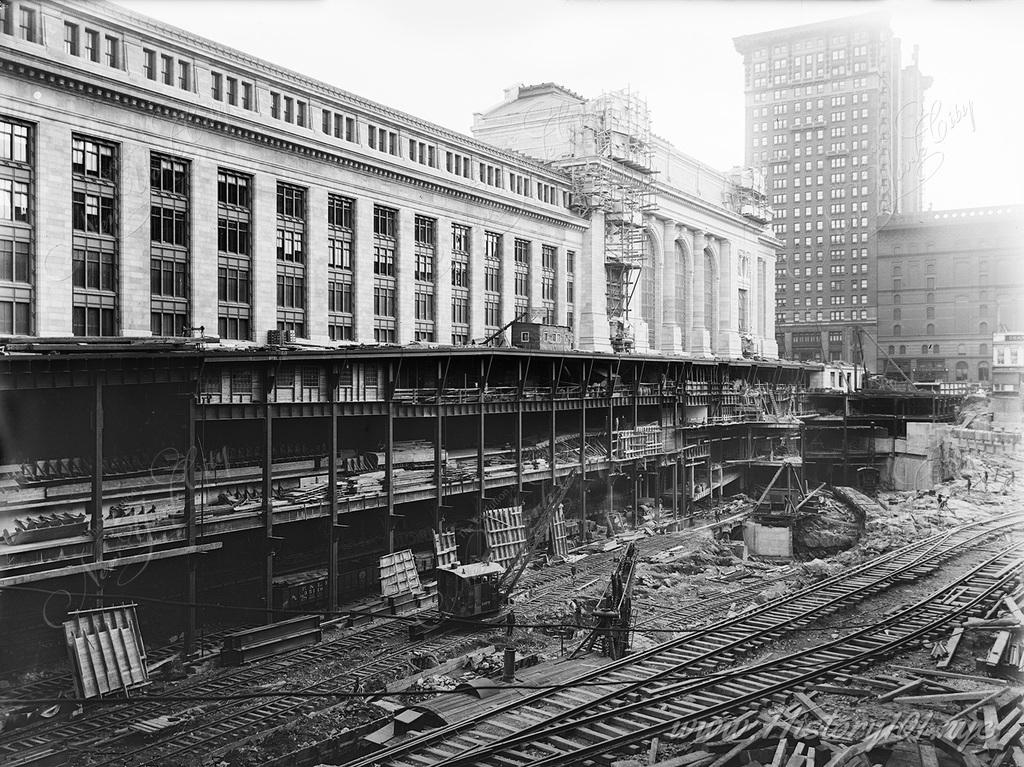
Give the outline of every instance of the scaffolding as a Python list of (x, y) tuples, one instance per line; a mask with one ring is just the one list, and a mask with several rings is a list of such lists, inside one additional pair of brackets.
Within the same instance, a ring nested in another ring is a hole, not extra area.
[(604, 245), (607, 287), (607, 313), (612, 329), (613, 345), (630, 346), (628, 325), (630, 300), (638, 282), (636, 276), (643, 267), (647, 256), (644, 214), (657, 209), (649, 112), (645, 99), (628, 89), (604, 94), (586, 105), (574, 141), (577, 156), (586, 156), (586, 161), (567, 167), (571, 179), (573, 207), (587, 217), (597, 210), (603, 212), (605, 219)]
[(724, 205), (735, 212), (761, 225), (769, 223), (773, 218), (768, 202), (765, 174), (764, 170), (750, 167), (743, 168), (735, 167), (729, 173), (727, 178), (728, 182), (723, 201)]

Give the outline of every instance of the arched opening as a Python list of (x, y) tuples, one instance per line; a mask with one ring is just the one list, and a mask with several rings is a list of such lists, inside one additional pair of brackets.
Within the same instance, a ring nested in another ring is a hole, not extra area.
[(928, 323), (926, 326), (926, 335), (931, 336), (935, 335), (935, 325), (932, 323)]
[(709, 334), (710, 352), (717, 352), (718, 318), (718, 273), (714, 253), (709, 247), (704, 249), (704, 295), (705, 325)]
[(906, 353), (906, 346), (904, 345), (900, 345), (899, 348), (899, 354), (901, 355), (905, 355)]
[(902, 334), (902, 326), (898, 324), (893, 326), (893, 335), (896, 337), (900, 337)]
[(690, 312), (688, 288), (692, 283), (692, 263), (688, 246), (682, 240), (676, 240), (675, 245), (676, 266), (675, 301), (675, 317), (669, 321), (674, 321), (681, 331), (682, 349), (687, 348), (690, 325)]
[(979, 343), (979, 356), (988, 356), (989, 352), (987, 343)]
[(964, 381), (968, 380), (968, 366), (967, 362), (961, 360), (956, 363), (955, 370), (955, 381)]
[(655, 248), (649, 231), (645, 230), (642, 240), (642, 255), (639, 290), (640, 294), (640, 309), (639, 316), (647, 323), (647, 341), (652, 350), (655, 346), (656, 321), (655, 312), (655, 292), (657, 288), (657, 281), (655, 277)]
[(979, 323), (979, 334), (988, 334), (989, 328), (988, 322), (984, 321)]
[(902, 313), (900, 308), (893, 308), (893, 321), (900, 321), (902, 317)]

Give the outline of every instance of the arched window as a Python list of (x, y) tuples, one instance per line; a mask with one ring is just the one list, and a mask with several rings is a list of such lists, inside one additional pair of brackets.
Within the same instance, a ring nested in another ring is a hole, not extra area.
[(922, 344), (921, 349), (921, 353), (926, 355), (929, 351), (929, 347), (930, 348), (928, 344)]
[(935, 314), (935, 310), (934, 306), (926, 306), (926, 319), (934, 319)]
[(957, 361), (955, 369), (955, 381), (964, 381), (968, 380), (968, 364), (964, 361)]
[(902, 330), (901, 325), (897, 324), (893, 326), (893, 335), (896, 337), (900, 337), (902, 334)]
[(904, 345), (900, 345), (899, 348), (899, 354), (901, 355), (905, 355), (906, 353), (906, 346)]
[(926, 294), (926, 303), (931, 304), (935, 303), (934, 302), (934, 293), (930, 292)]
[(979, 355), (984, 357), (988, 356), (989, 352), (987, 343), (979, 343)]
[(899, 294), (894, 294), (893, 299), (893, 304), (898, 306), (901, 305), (901, 295)]
[(935, 327), (933, 323), (928, 323), (926, 326), (926, 335), (931, 336), (935, 335)]
[(895, 353), (895, 346), (893, 345), (889, 345), (888, 348), (888, 352), (890, 355)]
[(989, 330), (988, 324), (985, 320), (979, 323), (979, 334), (988, 334)]
[(989, 381), (989, 362), (980, 362), (978, 366), (978, 381)]
[(938, 344), (933, 344), (932, 343), (931, 348), (933, 354), (939, 354), (940, 352), (940, 345)]
[(901, 316), (901, 308), (893, 308), (893, 321), (900, 321), (902, 317)]

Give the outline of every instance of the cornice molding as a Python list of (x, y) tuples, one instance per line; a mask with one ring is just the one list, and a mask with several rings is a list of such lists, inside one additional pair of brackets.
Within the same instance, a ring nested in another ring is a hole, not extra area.
[[(70, 13), (83, 12), (99, 18), (101, 14), (141, 35), (149, 35), (155, 42), (171, 40), (182, 47), (196, 49), (213, 59), (221, 61), (228, 65), (253, 71), (286, 87), (300, 88), (326, 99), (338, 102), (342, 110), (345, 104), (370, 116), (405, 124), (425, 133), (435, 135), (445, 140), (530, 169), (535, 172), (553, 175), (550, 168), (530, 157), (498, 148), (430, 122), (280, 66), (182, 29), (132, 12), (109, 2), (95, 0), (84, 6), (65, 2), (58, 4)], [(554, 177), (555, 181), (566, 183), (565, 179)]]
[(417, 177), (397, 170), (378, 166), (360, 159), (315, 148), (290, 139), (274, 136), (269, 133), (238, 125), (177, 106), (161, 104), (145, 97), (122, 93), (112, 87), (91, 83), (69, 75), (52, 73), (32, 65), (0, 57), (0, 70), (29, 81), (65, 89), (86, 97), (110, 103), (142, 113), (156, 115), (251, 143), (265, 146), (386, 179), (417, 188), (572, 230), (587, 231), (590, 222), (563, 219), (481, 195), (447, 186), (431, 179)]

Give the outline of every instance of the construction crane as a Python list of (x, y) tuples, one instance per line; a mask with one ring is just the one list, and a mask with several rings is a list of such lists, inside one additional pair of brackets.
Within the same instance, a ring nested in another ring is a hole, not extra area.
[(856, 337), (858, 350), (860, 352), (862, 364), (864, 365), (865, 379), (865, 384), (867, 380), (867, 367), (862, 336), (866, 335), (885, 358), (887, 361), (891, 362), (896, 369), (909, 385), (911, 391), (917, 391), (918, 387), (906, 374), (900, 365), (896, 363), (870, 333), (860, 325), (856, 325), (853, 329)]
[(622, 558), (619, 561), (602, 598), (591, 614), (594, 619), (594, 626), (590, 633), (573, 652), (570, 657), (575, 658), (581, 653), (591, 650), (600, 640), (603, 654), (615, 660), (622, 658), (628, 651), (632, 619), (632, 591), (636, 561), (638, 553), (635, 542), (631, 542)]
[(578, 474), (578, 468), (574, 468), (544, 501), (537, 519), (529, 529), (525, 542), (507, 568), (492, 562), (481, 562), (437, 570), (438, 600), (439, 610), (443, 617), (451, 619), (475, 619), (500, 613), (510, 605), (510, 596), (534, 554), (555, 513), (574, 485)]

